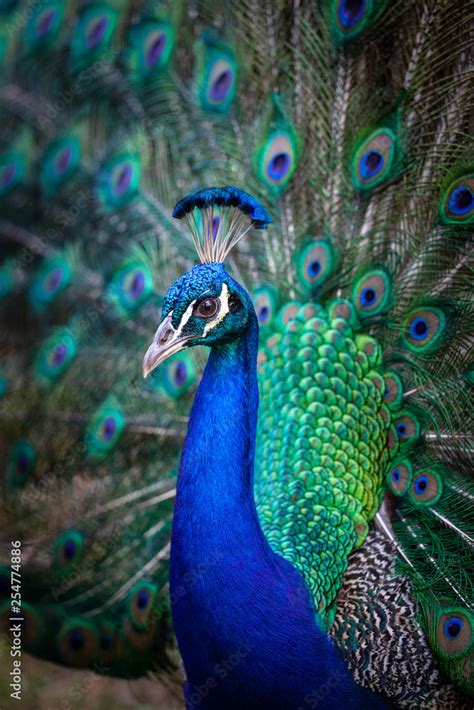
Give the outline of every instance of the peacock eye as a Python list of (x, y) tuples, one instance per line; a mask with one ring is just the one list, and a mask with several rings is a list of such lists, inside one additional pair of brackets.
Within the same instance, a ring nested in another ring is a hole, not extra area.
[(194, 311), (195, 315), (201, 318), (208, 319), (212, 318), (216, 316), (220, 309), (220, 300), (217, 298), (207, 298), (198, 303)]

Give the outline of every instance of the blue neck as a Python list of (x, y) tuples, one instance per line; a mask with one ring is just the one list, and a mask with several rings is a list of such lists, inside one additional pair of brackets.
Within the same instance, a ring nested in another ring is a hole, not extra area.
[(333, 697), (350, 709), (366, 699), (367, 693), (355, 685), (349, 672), (325, 632), (318, 627), (316, 614), (306, 587), (299, 573), (282, 558), (273, 553), (259, 525), (253, 494), (253, 471), (258, 398), (256, 367), (258, 327), (254, 313), (243, 337), (235, 341), (213, 347), (193, 405), (180, 468), (173, 526), (170, 587), (174, 627), (188, 680), (187, 707), (212, 708), (293, 708), (308, 702), (305, 698), (330, 678), (337, 680)]

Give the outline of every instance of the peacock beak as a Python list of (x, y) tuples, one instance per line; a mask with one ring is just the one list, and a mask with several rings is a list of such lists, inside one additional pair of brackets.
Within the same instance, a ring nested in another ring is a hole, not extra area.
[(143, 364), (143, 377), (145, 378), (157, 367), (164, 361), (172, 355), (183, 349), (192, 336), (180, 336), (180, 329), (176, 330), (171, 323), (172, 314), (169, 314), (163, 321), (156, 332), (153, 341), (149, 347), (144, 357)]

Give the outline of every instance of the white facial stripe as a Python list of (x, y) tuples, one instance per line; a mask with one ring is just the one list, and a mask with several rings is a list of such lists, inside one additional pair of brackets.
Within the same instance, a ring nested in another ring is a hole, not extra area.
[(208, 323), (206, 325), (203, 332), (203, 337), (207, 336), (209, 332), (213, 329), (220, 323), (221, 323), (226, 316), (229, 312), (229, 293), (227, 285), (223, 282), (221, 292), (219, 297), (221, 302), (221, 307), (219, 312), (215, 319)]
[(176, 331), (176, 337), (180, 337), (182, 331), (184, 327), (189, 320), (192, 315), (195, 302), (196, 304), (197, 299), (194, 299), (189, 305), (182, 317), (178, 327)]

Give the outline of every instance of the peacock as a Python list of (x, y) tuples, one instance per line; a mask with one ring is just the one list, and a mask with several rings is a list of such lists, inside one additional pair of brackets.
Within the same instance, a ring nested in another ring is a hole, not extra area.
[(472, 708), (474, 643), (474, 489), (471, 470), (474, 379), (472, 273), (474, 201), (472, 5), (444, 0), (70, 0), (4, 0), (0, 2), (0, 229), (2, 248), (0, 267), (0, 405), (1, 511), (0, 622), (9, 646), (12, 618), (19, 623), (22, 652), (69, 667), (130, 680), (150, 673), (182, 686), (187, 709)]

